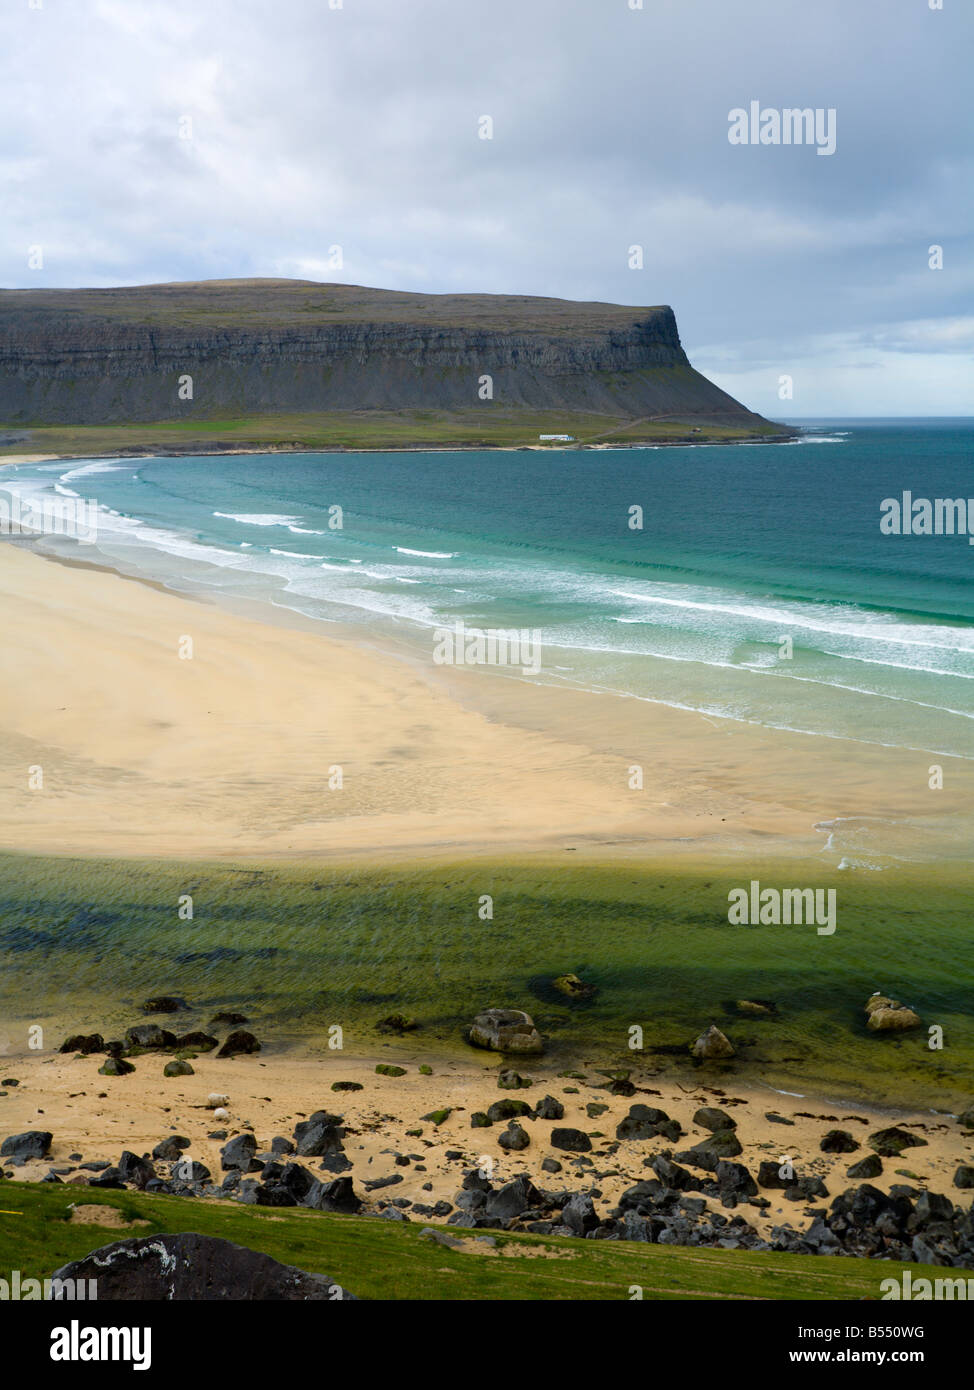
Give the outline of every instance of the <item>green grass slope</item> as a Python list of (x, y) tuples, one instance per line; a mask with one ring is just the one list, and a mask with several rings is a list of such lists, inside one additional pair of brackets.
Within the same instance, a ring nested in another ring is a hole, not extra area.
[[(690, 1299), (833, 1300), (880, 1299), (880, 1282), (910, 1269), (915, 1277), (930, 1276), (928, 1267), (881, 1261), (703, 1249), (447, 1229), (451, 1235), (495, 1235), (500, 1253), (491, 1255), (452, 1251), (421, 1235), (423, 1225), (291, 1210), (262, 1211), (229, 1203), (6, 1182), (0, 1184), (0, 1269), (21, 1271), (21, 1279), (49, 1277), (55, 1268), (120, 1239), (186, 1231), (224, 1238), (310, 1272), (326, 1273), (359, 1298), (382, 1300), (630, 1300), (637, 1286), (644, 1300)], [(115, 1207), (127, 1221), (138, 1220), (149, 1224), (120, 1229), (70, 1222), (71, 1204)]]

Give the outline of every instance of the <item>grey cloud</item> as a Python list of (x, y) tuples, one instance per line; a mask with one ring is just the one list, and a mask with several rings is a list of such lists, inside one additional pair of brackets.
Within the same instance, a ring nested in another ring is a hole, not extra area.
[[(959, 354), (956, 338), (899, 343), (883, 326), (959, 317), (970, 303), (974, 171), (967, 89), (974, 13), (953, 0), (940, 12), (912, 0), (647, 0), (640, 11), (618, 0), (349, 0), (336, 10), (323, 0), (45, 0), (40, 11), (10, 0), (0, 14), (0, 172), (4, 190), (0, 274), (4, 284), (107, 284), (238, 275), (291, 274), (417, 289), (517, 292), (675, 306), (686, 347), (753, 351), (752, 365), (796, 354), (799, 343), (845, 335), (878, 351)], [(727, 141), (728, 112), (755, 99), (767, 106), (835, 107), (837, 153), (824, 159), (807, 147), (734, 147)], [(927, 247), (935, 241), (945, 248), (944, 271), (926, 269)], [(44, 271), (27, 270), (27, 246), (44, 246)], [(636, 242), (644, 249), (644, 270), (629, 271), (626, 252)], [(481, 115), (494, 118), (494, 140), (476, 138)], [(343, 246), (344, 270), (326, 268), (333, 244)], [(179, 121), (192, 119), (193, 140), (179, 140)], [(871, 413), (883, 409), (880, 371)], [(820, 407), (827, 413), (829, 388), (823, 377)], [(902, 400), (897, 379), (889, 407)]]

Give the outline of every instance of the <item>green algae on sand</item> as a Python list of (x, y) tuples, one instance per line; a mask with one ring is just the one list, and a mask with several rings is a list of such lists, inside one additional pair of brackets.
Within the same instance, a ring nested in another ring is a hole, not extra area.
[[(739, 1080), (885, 1103), (952, 1109), (974, 1090), (974, 1022), (970, 1013), (972, 873), (968, 868), (907, 865), (872, 874), (841, 873), (823, 864), (727, 860), (669, 865), (631, 858), (597, 862), (520, 857), (404, 866), (285, 863), (240, 865), (0, 856), (0, 1030), (18, 1052), (29, 1024), (46, 1021), (48, 1048), (82, 1028), (110, 1035), (134, 1021), (144, 997), (162, 990), (184, 995), (205, 1022), (216, 1008), (241, 1007), (269, 1052), (326, 1039), (330, 1026), (341, 1025), (345, 1047), (360, 1054), (381, 1046), (388, 1057), (401, 1045), (376, 1027), (393, 1010), (404, 1010), (421, 1025), (408, 1036), (409, 1051), (469, 1055), (460, 1030), (481, 1009), (494, 1005), (528, 1009), (545, 1037), (551, 1062), (694, 1073), (687, 1045), (712, 1021), (732, 1040), (737, 1056), (706, 1073), (718, 1084)], [(838, 930), (824, 938), (811, 926), (734, 926), (727, 921), (728, 892), (753, 877), (771, 885), (813, 884), (838, 890)], [(898, 1037), (869, 1034), (862, 1005), (879, 988), (915, 1007), (925, 1026)], [(561, 998), (548, 982), (568, 973), (594, 985), (595, 993), (580, 1004)], [(736, 1001), (758, 998), (775, 1006), (766, 1017), (741, 1014)], [(477, 904), (485, 893), (493, 899), (493, 920), (480, 920)], [(633, 1026), (643, 1029), (643, 1053), (628, 1049)], [(943, 1049), (930, 1049), (929, 1027), (943, 1028)], [(179, 916), (180, 898), (192, 895), (193, 919)]]

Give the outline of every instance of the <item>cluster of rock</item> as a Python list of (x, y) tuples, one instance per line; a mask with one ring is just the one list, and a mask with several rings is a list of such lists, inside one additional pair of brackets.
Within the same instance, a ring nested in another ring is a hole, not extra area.
[[(58, 1049), (62, 1054), (89, 1055), (106, 1053), (106, 1060), (99, 1069), (100, 1075), (119, 1076), (135, 1071), (130, 1058), (148, 1053), (175, 1054), (174, 1060), (165, 1065), (164, 1076), (182, 1076), (195, 1074), (188, 1058), (218, 1049), (216, 1055), (221, 1058), (256, 1053), (261, 1046), (254, 1034), (237, 1026), (248, 1021), (243, 1014), (222, 1011), (209, 1020), (209, 1027), (232, 1028), (221, 1045), (218, 1038), (203, 1030), (193, 1030), (178, 1034), (155, 1023), (143, 1023), (132, 1026), (125, 1032), (124, 1039), (105, 1040), (100, 1033), (70, 1035)], [(143, 1002), (143, 1013), (174, 1013), (187, 1008), (185, 1001), (171, 996), (158, 996)]]
[[(275, 1137), (268, 1153), (258, 1153), (257, 1139), (247, 1130), (229, 1139), (221, 1149), (222, 1182), (216, 1182), (206, 1165), (183, 1156), (191, 1141), (178, 1133), (167, 1136), (148, 1154), (122, 1153), (116, 1165), (103, 1160), (82, 1163), (78, 1154), (71, 1166), (53, 1167), (42, 1181), (60, 1183), (70, 1174), (85, 1175), (86, 1185), (101, 1189), (121, 1189), (129, 1187), (152, 1194), (235, 1198), (241, 1202), (272, 1206), (304, 1206), (323, 1211), (357, 1212), (362, 1206), (348, 1177), (318, 1179), (307, 1169), (289, 1159), (291, 1155), (322, 1158), (318, 1169), (327, 1174), (343, 1173), (352, 1167), (343, 1151), (341, 1118), (321, 1111), (295, 1126), (294, 1139)], [(48, 1156), (53, 1136), (49, 1131), (31, 1131), (6, 1138), (0, 1147), (3, 1162), (16, 1166)], [(209, 1137), (226, 1140), (226, 1131), (214, 1131)]]
[[(730, 1216), (710, 1204), (732, 1209), (744, 1203), (760, 1209), (770, 1204), (758, 1195), (758, 1183), (744, 1165), (721, 1159), (712, 1178), (703, 1181), (662, 1153), (647, 1161), (653, 1176), (628, 1187), (615, 1206), (600, 1214), (596, 1207), (597, 1187), (585, 1192), (539, 1190), (524, 1174), (497, 1188), (477, 1169), (469, 1169), (456, 1196), (457, 1209), (447, 1224), (599, 1239), (813, 1254), (853, 1255), (974, 1269), (974, 1210), (956, 1207), (947, 1196), (896, 1185), (888, 1195), (867, 1184), (848, 1189), (834, 1199), (830, 1207), (814, 1211), (811, 1224), (803, 1233), (786, 1224), (771, 1229), (771, 1240), (764, 1239), (740, 1212)], [(828, 1194), (819, 1178), (797, 1179), (789, 1193), (797, 1201)]]
[[(862, 1180), (882, 1173), (882, 1159), (927, 1142), (903, 1127), (892, 1126), (867, 1136), (868, 1153), (845, 1171), (858, 1184), (836, 1196), (829, 1206), (808, 1206), (831, 1195), (822, 1178), (767, 1159), (753, 1172), (736, 1158), (742, 1151), (734, 1119), (719, 1107), (703, 1106), (693, 1114), (693, 1124), (708, 1131), (706, 1139), (684, 1150), (663, 1149), (642, 1160), (648, 1176), (625, 1189), (615, 1206), (599, 1212), (600, 1182), (618, 1175), (618, 1169), (599, 1170), (597, 1162), (610, 1164), (622, 1141), (680, 1140), (685, 1134), (679, 1122), (657, 1108), (635, 1103), (616, 1126), (616, 1137), (592, 1159), (592, 1136), (573, 1128), (552, 1127), (548, 1143), (566, 1158), (545, 1157), (543, 1172), (562, 1175), (566, 1163), (584, 1183), (583, 1190), (541, 1189), (525, 1174), (496, 1186), (483, 1168), (468, 1167), (453, 1201), (415, 1201), (385, 1194), (403, 1180), (400, 1172), (364, 1181), (365, 1199), (355, 1191), (344, 1146), (343, 1117), (319, 1110), (295, 1126), (292, 1139), (276, 1136), (265, 1153), (248, 1130), (227, 1139), (225, 1130), (209, 1135), (226, 1141), (220, 1151), (222, 1179), (218, 1182), (203, 1163), (184, 1157), (191, 1141), (172, 1133), (145, 1156), (126, 1151), (114, 1166), (102, 1161), (76, 1165), (92, 1175), (81, 1180), (96, 1188), (134, 1188), (148, 1193), (227, 1198), (266, 1207), (302, 1207), (324, 1212), (362, 1213), (398, 1220), (448, 1218), (447, 1225), (666, 1244), (861, 1256), (974, 1268), (974, 1206), (965, 1210), (944, 1196), (900, 1183), (886, 1194)], [(803, 1231), (786, 1222), (761, 1235), (738, 1207), (764, 1213), (772, 1203), (762, 1192), (774, 1192), (803, 1207), (810, 1224)], [(53, 1138), (48, 1131), (32, 1131), (7, 1138), (0, 1147), (5, 1163), (18, 1164), (47, 1156)], [(819, 1142), (824, 1153), (852, 1154), (862, 1147), (846, 1130), (832, 1129)], [(508, 1119), (511, 1108), (530, 1111), (525, 1102), (505, 1096), (483, 1116), (489, 1124)], [(560, 1101), (545, 1095), (530, 1117), (557, 1121), (564, 1116)], [(422, 1154), (393, 1154), (395, 1166), (426, 1172)], [(953, 1178), (957, 1188), (974, 1188), (974, 1167), (961, 1165)], [(43, 1181), (58, 1182), (75, 1169), (54, 1168)], [(461, 1150), (446, 1150), (448, 1161), (471, 1162)], [(317, 1159), (319, 1176), (299, 1159)], [(974, 1123), (974, 1110), (960, 1117), (965, 1127)]]

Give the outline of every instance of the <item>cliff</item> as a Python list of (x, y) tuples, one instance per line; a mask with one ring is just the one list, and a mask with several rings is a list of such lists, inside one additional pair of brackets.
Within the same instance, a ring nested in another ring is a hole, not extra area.
[[(266, 413), (430, 410), (439, 411), (491, 410), (479, 393), (480, 378), (491, 376), (494, 406), (508, 409), (603, 414), (622, 420), (659, 418), (767, 431), (769, 425), (693, 369), (682, 349), (673, 310), (500, 295), (426, 295), (294, 280), (231, 280), (112, 289), (0, 290), (0, 422), (9, 426), (217, 419)], [(192, 377), (192, 400), (179, 398), (179, 381)]]

